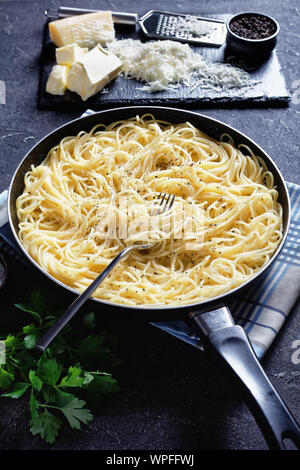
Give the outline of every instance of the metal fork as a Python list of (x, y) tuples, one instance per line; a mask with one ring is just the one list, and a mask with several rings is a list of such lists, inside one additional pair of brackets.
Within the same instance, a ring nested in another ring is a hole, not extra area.
[[(40, 339), (36, 342), (35, 347), (43, 352), (73, 317), (94, 291), (113, 269), (118, 264), (120, 260), (126, 257), (131, 251), (151, 248), (156, 242), (149, 244), (134, 244), (127, 247), (120, 252), (98, 276), (87, 288), (83, 293), (76, 298), (76, 299)], [(160, 193), (155, 201), (156, 205), (150, 213), (150, 216), (158, 216), (171, 209), (175, 200), (175, 196), (167, 195), (164, 193)]]

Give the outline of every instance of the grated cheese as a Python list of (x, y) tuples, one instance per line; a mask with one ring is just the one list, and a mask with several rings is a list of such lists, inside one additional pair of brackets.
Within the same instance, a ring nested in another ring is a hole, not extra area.
[(184, 16), (186, 17), (178, 17), (176, 27), (180, 29), (180, 31), (186, 32), (191, 34), (196, 37), (199, 37), (207, 35), (211, 33), (216, 29), (213, 25), (208, 22), (206, 22), (199, 20), (195, 17), (188, 15)]
[(229, 64), (217, 63), (209, 63), (199, 54), (193, 51), (189, 45), (168, 40), (158, 41), (152, 41), (144, 43), (138, 40), (128, 39), (124, 40), (114, 41), (108, 45), (109, 50), (117, 56), (122, 63), (121, 71), (124, 77), (129, 79), (133, 78), (147, 83), (141, 88), (149, 93), (167, 90), (172, 90), (176, 88), (181, 84), (195, 88), (199, 86), (204, 87), (228, 89), (233, 88), (240, 88), (253, 85), (254, 83), (247, 72)]

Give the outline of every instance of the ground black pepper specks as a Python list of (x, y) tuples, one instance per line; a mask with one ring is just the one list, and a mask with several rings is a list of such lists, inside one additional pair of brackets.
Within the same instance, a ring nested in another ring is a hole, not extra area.
[(276, 24), (270, 19), (262, 15), (257, 15), (253, 14), (239, 17), (230, 22), (230, 30), (234, 33), (243, 38), (252, 39), (263, 39), (271, 36), (275, 33), (276, 29)]

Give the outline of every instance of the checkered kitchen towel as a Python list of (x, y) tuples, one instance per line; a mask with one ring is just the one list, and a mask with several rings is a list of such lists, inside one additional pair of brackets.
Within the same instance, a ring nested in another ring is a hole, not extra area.
[[(291, 201), (291, 223), (289, 233), (282, 251), (259, 284), (254, 284), (249, 290), (243, 299), (239, 298), (230, 303), (229, 307), (236, 323), (244, 328), (258, 357), (262, 358), (281, 328), (284, 322), (298, 300), (300, 293), (300, 186), (288, 182), (288, 188)], [(0, 196), (0, 247), (9, 251), (17, 257), (26, 261), (16, 244), (8, 223), (7, 210), (7, 189)], [(151, 324), (196, 347), (201, 348), (201, 341), (195, 332), (191, 330), (189, 324), (181, 321), (156, 322)]]

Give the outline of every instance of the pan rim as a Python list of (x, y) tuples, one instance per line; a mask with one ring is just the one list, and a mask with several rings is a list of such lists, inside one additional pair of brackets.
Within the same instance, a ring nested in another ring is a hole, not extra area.
[(90, 296), (90, 299), (99, 303), (110, 307), (134, 310), (139, 310), (156, 312), (162, 310), (175, 311), (188, 309), (193, 310), (196, 308), (202, 309), (211, 304), (222, 303), (226, 303), (226, 299), (233, 296), (239, 291), (243, 289), (254, 281), (267, 271), (271, 264), (275, 261), (282, 249), (286, 240), (289, 231), (291, 210), (289, 193), (284, 179), (280, 171), (274, 161), (264, 149), (248, 136), (237, 129), (219, 120), (198, 112), (189, 110), (170, 107), (160, 106), (140, 105), (142, 106), (131, 106), (112, 108), (94, 112), (85, 116), (74, 119), (51, 131), (36, 143), (26, 154), (17, 167), (13, 175), (9, 186), (8, 197), (8, 214), (9, 224), (15, 240), (20, 249), (29, 261), (40, 271), (50, 279), (60, 286), (79, 296), (80, 292), (57, 279), (40, 266), (29, 254), (22, 245), (17, 234), (12, 220), (11, 209), (11, 204), (12, 192), (15, 180), (20, 168), (34, 149), (53, 134), (76, 122), (87, 120), (92, 116), (98, 115), (100, 116), (106, 113), (130, 111), (137, 115), (139, 110), (145, 110), (144, 114), (162, 110), (182, 114), (189, 115), (195, 119), (199, 118), (203, 118), (213, 124), (224, 126), (233, 131), (256, 147), (266, 160), (266, 163), (270, 162), (277, 172), (287, 200), (287, 207), (283, 209), (286, 214), (286, 227), (281, 241), (276, 250), (265, 266), (252, 277), (238, 286), (224, 293), (214, 297), (204, 299), (193, 303), (181, 305), (165, 305), (161, 304), (149, 305), (134, 305), (120, 304)]

